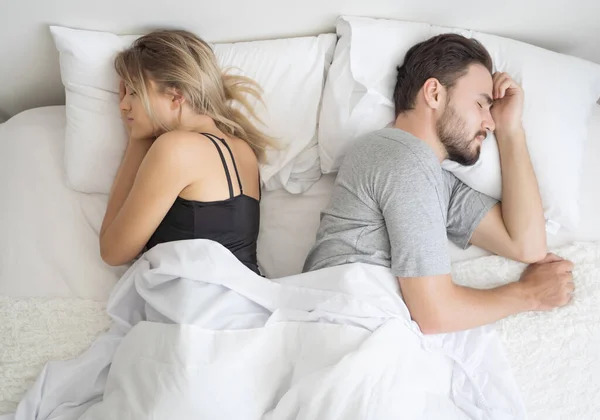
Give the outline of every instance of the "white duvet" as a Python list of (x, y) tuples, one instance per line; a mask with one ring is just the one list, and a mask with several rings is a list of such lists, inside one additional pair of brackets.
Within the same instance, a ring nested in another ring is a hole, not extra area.
[(102, 335), (78, 359), (48, 364), (18, 407), (14, 419), (172, 419), (395, 419), (399, 418), (490, 419), (525, 418), (524, 407), (496, 332), (489, 327), (451, 334), (424, 337), (410, 318), (400, 297), (395, 279), (386, 268), (358, 264), (346, 265), (271, 281), (253, 274), (222, 246), (210, 241), (198, 240), (162, 244), (152, 249), (133, 265), (113, 290), (106, 309), (113, 320), (111, 329)]

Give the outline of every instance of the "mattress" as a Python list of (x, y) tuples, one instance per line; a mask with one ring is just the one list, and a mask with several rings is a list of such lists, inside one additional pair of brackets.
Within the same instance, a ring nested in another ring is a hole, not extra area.
[(42, 296), (83, 297), (98, 300), (105, 300), (113, 285), (124, 271), (123, 267), (113, 268), (104, 264), (99, 256), (98, 234), (106, 201), (104, 196), (75, 193), (65, 183), (63, 159), (65, 115), (64, 107), (48, 107), (26, 111), (0, 126), (0, 209), (0, 295), (11, 296)]

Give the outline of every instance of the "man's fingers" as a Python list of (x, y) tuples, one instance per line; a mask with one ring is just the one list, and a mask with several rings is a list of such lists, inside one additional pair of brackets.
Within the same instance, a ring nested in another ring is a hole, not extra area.
[(574, 263), (568, 260), (563, 260), (555, 263), (559, 266), (559, 269), (564, 271), (568, 273), (572, 272), (574, 268)]
[(505, 77), (507, 74), (503, 72), (497, 72), (492, 75), (493, 80), (494, 85), (498, 79), (502, 77)]
[(509, 88), (516, 87), (516, 85), (512, 79), (508, 77), (499, 80), (494, 90), (494, 99), (499, 99), (504, 98), (506, 92)]
[(514, 80), (511, 76), (506, 73), (502, 73), (498, 72), (493, 75), (493, 99), (500, 99), (504, 97), (507, 90), (512, 88), (516, 89), (520, 89), (520, 87)]
[(547, 253), (546, 257), (538, 262), (538, 264), (549, 263), (554, 262), (563, 261), (563, 258), (560, 257), (553, 253)]
[(493, 81), (493, 99), (497, 99), (499, 96), (499, 88), (502, 83), (506, 80), (509, 79), (509, 75), (505, 73), (501, 72), (494, 74)]

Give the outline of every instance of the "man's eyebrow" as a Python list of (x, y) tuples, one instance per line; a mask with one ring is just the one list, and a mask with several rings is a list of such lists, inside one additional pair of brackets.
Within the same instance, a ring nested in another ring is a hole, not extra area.
[(487, 94), (482, 93), (482, 94), (479, 95), (486, 101), (488, 105), (492, 105), (493, 103), (493, 101), (491, 97)]

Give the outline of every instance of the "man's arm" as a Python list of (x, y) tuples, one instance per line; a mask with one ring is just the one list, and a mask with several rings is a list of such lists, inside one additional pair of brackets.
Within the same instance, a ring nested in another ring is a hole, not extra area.
[(506, 73), (495, 73), (494, 78), (494, 102), (491, 112), (496, 126), (495, 133), (500, 154), (502, 174), (502, 202), (491, 210), (482, 220), (473, 235), (470, 242), (491, 252), (523, 262), (531, 263), (541, 260), (547, 253), (544, 213), (536, 177), (531, 162), (526, 143), (526, 137), (521, 121), (523, 101), (523, 91)]
[(461, 286), (454, 283), (450, 274), (426, 277), (398, 278), (403, 297), (413, 320), (417, 323), (424, 334), (434, 334), (458, 331), (490, 324), (510, 315), (533, 310), (547, 310), (568, 304), (574, 288), (572, 277), (573, 264), (552, 254), (548, 255), (542, 262), (531, 265), (526, 269), (519, 281), (491, 289), (483, 290)]

